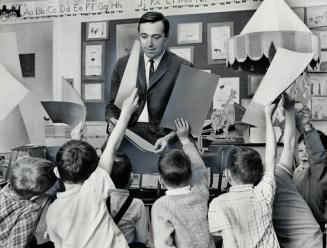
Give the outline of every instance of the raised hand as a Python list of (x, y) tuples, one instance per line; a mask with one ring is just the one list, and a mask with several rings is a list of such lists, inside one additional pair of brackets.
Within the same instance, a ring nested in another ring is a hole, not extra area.
[(129, 97), (127, 97), (124, 101), (122, 105), (122, 112), (124, 112), (129, 115), (132, 115), (138, 107), (138, 103), (139, 97), (137, 93), (137, 89), (135, 88)]
[(183, 145), (189, 142), (190, 142), (189, 135), (189, 125), (187, 121), (182, 118), (178, 119), (175, 120), (176, 131), (177, 137), (178, 137), (180, 141)]

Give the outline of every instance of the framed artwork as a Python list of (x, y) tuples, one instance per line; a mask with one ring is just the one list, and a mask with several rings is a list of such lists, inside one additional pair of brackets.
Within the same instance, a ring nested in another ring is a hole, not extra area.
[(253, 96), (255, 92), (260, 84), (262, 79), (263, 79), (264, 75), (259, 75), (251, 74), (253, 75), (248, 75), (248, 94), (249, 96)]
[(104, 84), (102, 83), (82, 83), (82, 98), (84, 102), (103, 102), (104, 100)]
[(184, 46), (182, 47), (170, 47), (169, 50), (179, 56), (192, 63), (193, 63), (194, 53), (194, 47), (192, 46)]
[(138, 31), (137, 26), (138, 28), (138, 23), (130, 23), (126, 24), (120, 24), (116, 26), (116, 57), (117, 59), (126, 55), (130, 53), (133, 46), (134, 42), (138, 37)]
[(316, 27), (327, 26), (327, 5), (322, 5), (324, 6), (317, 6), (309, 7), (306, 9), (307, 13), (307, 26), (310, 27)]
[(100, 22), (90, 22), (86, 23), (86, 40), (103, 40), (108, 39), (109, 32), (108, 27), (109, 27), (108, 22), (109, 21), (102, 21)]
[(193, 23), (183, 23), (177, 24), (177, 43), (180, 44), (198, 43), (202, 43), (202, 22), (197, 22)]
[(233, 22), (223, 22), (221, 23), (209, 23), (208, 26), (208, 32), (207, 30), (208, 38), (208, 64), (218, 64), (225, 63), (226, 55), (226, 42), (233, 34)]
[(238, 77), (226, 77), (224, 78), (219, 78), (219, 80), (218, 85), (214, 94), (213, 101), (213, 109), (222, 109), (228, 104), (232, 104), (235, 102), (239, 104), (240, 102), (240, 78)]
[(308, 81), (307, 83), (311, 89), (311, 95), (316, 96), (327, 96), (327, 73), (308, 73), (307, 76), (306, 80)]
[(105, 72), (105, 66), (104, 68), (105, 60), (105, 42), (103, 41), (94, 41), (90, 42), (83, 42), (82, 53), (82, 79), (85, 80), (104, 80)]
[(327, 96), (322, 96), (318, 97), (314, 97), (312, 100), (311, 110), (312, 114), (312, 120), (318, 121), (322, 121), (322, 120), (326, 121), (327, 119)]

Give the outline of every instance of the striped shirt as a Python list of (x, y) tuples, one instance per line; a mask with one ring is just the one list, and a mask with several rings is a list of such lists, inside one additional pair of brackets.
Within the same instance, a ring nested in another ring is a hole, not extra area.
[(31, 201), (23, 199), (12, 190), (8, 184), (7, 186), (0, 190), (0, 247), (20, 248), (24, 248), (31, 237), (36, 227), (39, 213), (39, 206)]
[(271, 248), (279, 247), (278, 241), (273, 227), (272, 218), (272, 207), (276, 186), (274, 176), (266, 174), (257, 186), (250, 184), (234, 186), (230, 188), (230, 192), (222, 195), (214, 199), (211, 203), (209, 209), (209, 223), (210, 233), (217, 235), (224, 229), (231, 228), (233, 231), (238, 247), (243, 248), (260, 247)]

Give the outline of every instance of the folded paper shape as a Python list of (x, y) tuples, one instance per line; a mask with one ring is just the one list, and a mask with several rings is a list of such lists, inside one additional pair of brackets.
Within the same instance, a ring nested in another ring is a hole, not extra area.
[(259, 127), (265, 128), (265, 122), (264, 107), (268, 102), (272, 102), (282, 94), (304, 70), (314, 55), (314, 53), (301, 53), (292, 51), (282, 48), (278, 48), (275, 56), (267, 72), (261, 82), (255, 94), (242, 119), (242, 122)]
[(0, 121), (2, 121), (22, 100), (28, 92), (28, 90), (19, 82), (14, 78), (3, 65), (4, 64), (0, 63), (0, 73), (1, 77), (0, 84)]
[(82, 105), (70, 102), (52, 101), (42, 101), (41, 103), (48, 114), (53, 123), (64, 123), (69, 125), (73, 127), (73, 128), (81, 122), (84, 116), (84, 109)]
[(125, 132), (125, 137), (133, 144), (138, 148), (143, 151), (152, 152), (152, 153), (155, 152), (154, 147), (151, 143), (141, 137), (135, 133), (128, 129)]
[(19, 108), (17, 105), (6, 117), (4, 120), (0, 121), (0, 151), (3, 152), (8, 152), (12, 149), (19, 146), (25, 145), (30, 143), (29, 137), (26, 129), (24, 121)]
[(293, 31), (306, 32), (311, 33), (310, 29), (306, 26), (303, 22), (287, 4), (284, 0), (264, 0), (251, 18), (240, 33), (242, 35), (250, 33), (262, 32), (271, 31)]
[(171, 95), (162, 119), (160, 126), (172, 129), (175, 129), (174, 121), (178, 118), (183, 118), (188, 121), (191, 127), (191, 134), (194, 136), (199, 137), (213, 98), (219, 79), (218, 75), (195, 69), (188, 66), (182, 65), (179, 73), (177, 77), (173, 91)]
[(123, 75), (122, 79), (114, 104), (121, 109), (123, 101), (131, 94), (134, 88), (136, 88), (137, 77), (138, 73), (139, 60), (140, 52), (140, 42), (137, 40), (135, 40), (132, 50)]
[(236, 70), (240, 68), (246, 71), (258, 70), (263, 71), (268, 67), (278, 47), (282, 47), (289, 50), (304, 53), (309, 53), (314, 52), (315, 54), (309, 65), (314, 69), (319, 62), (320, 52), (320, 45), (319, 40), (287, 4), (284, 0), (264, 0), (239, 35), (230, 38), (226, 43), (226, 66)]

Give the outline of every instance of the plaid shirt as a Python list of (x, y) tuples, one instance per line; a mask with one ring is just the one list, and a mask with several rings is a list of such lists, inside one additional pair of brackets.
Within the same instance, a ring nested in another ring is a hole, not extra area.
[(251, 247), (278, 248), (279, 244), (273, 227), (272, 218), (272, 208), (274, 196), (275, 195), (276, 183), (273, 175), (265, 174), (258, 185), (254, 186), (251, 184), (234, 186), (230, 188), (230, 192), (222, 195), (216, 198), (211, 202), (208, 213), (210, 233), (220, 233), (223, 229), (232, 228), (238, 247), (251, 248)]
[(22, 199), (19, 195), (17, 195), (8, 185), (1, 189), (0, 193), (0, 247), (12, 248), (16, 248), (25, 247), (37, 225), (39, 207), (38, 205), (27, 200)]

